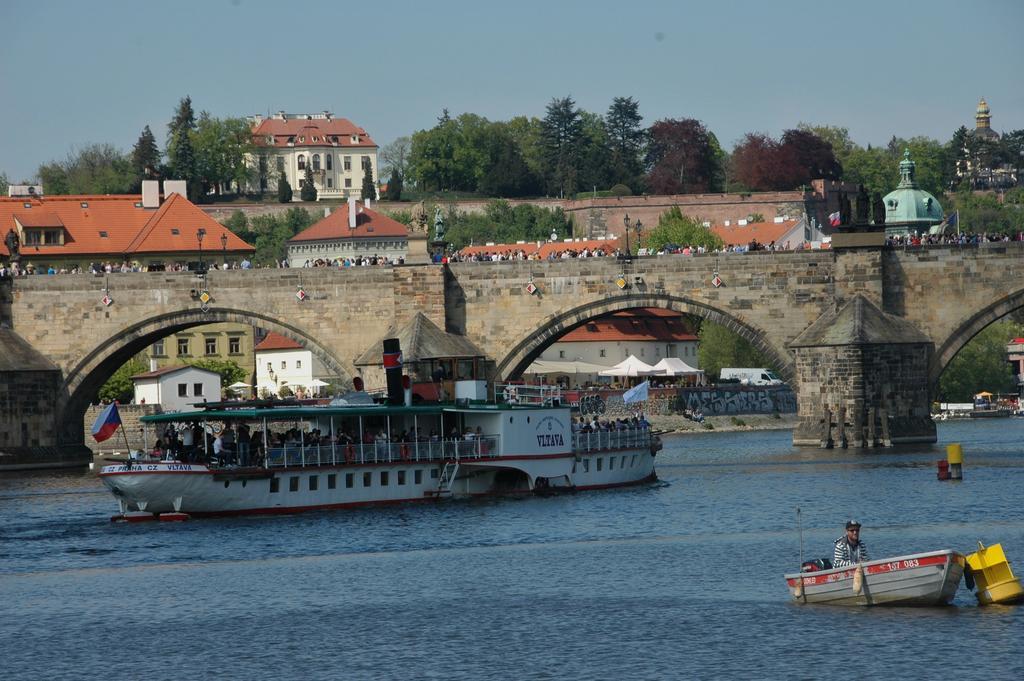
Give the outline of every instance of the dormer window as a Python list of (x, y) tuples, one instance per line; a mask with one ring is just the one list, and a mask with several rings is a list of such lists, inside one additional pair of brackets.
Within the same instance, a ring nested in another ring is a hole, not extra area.
[(84, 209), (89, 207), (89, 206), (88, 202), (81, 202), (80, 205), (80, 207)]
[(32, 208), (32, 204), (30, 202), (26, 202), (22, 204), (24, 208), (28, 209)]
[(314, 142), (314, 143), (319, 141), (319, 139), (317, 136), (313, 136), (315, 137), (312, 137), (312, 142)]
[(304, 143), (305, 139), (305, 137), (304, 136), (300, 136), (298, 139), (298, 140), (300, 143)]
[(100, 232), (99, 230), (99, 237), (102, 238), (108, 238), (108, 232), (106, 231), (101, 230)]
[(359, 143), (360, 139), (359, 135), (358, 134), (356, 135), (352, 135), (351, 138), (351, 142), (354, 143)]
[(176, 236), (179, 235), (180, 235), (180, 229), (178, 228), (171, 228), (171, 234)]

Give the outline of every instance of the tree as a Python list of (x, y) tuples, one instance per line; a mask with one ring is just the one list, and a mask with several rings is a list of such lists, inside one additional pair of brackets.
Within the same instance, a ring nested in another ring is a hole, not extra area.
[(407, 176), (412, 146), (412, 139), (408, 136), (402, 136), (380, 149), (380, 166), (382, 175), (386, 174), (393, 175), (396, 171), (398, 176), (404, 180)]
[(683, 215), (678, 206), (673, 206), (659, 216), (658, 225), (646, 234), (643, 240), (643, 245), (649, 249), (656, 251), (668, 244), (697, 247), (702, 246), (709, 250), (717, 249), (723, 246), (722, 240), (699, 220)]
[(649, 169), (647, 183), (652, 192), (658, 194), (697, 193), (710, 191), (714, 185), (715, 179), (720, 173), (720, 160), (712, 143), (713, 137), (699, 120), (691, 119), (665, 119), (656, 122), (650, 128), (646, 163)]
[(836, 158), (831, 144), (811, 132), (795, 129), (783, 131), (779, 151), (781, 158), (780, 167), (793, 174), (779, 183), (792, 188), (809, 185), (811, 180), (821, 178), (838, 181), (842, 176), (842, 168)]
[(1009, 320), (1002, 320), (992, 324), (981, 331), (959, 351), (940, 376), (939, 389), (941, 401), (970, 402), (975, 394), (984, 390), (995, 393), (1015, 391), (1016, 385), (1012, 370), (1006, 360), (1006, 343), (1013, 338), (1024, 335), (1024, 327)]
[(372, 167), (368, 162), (364, 168), (364, 173), (361, 190), (361, 195), (364, 202), (369, 199), (377, 199), (377, 194), (376, 185), (373, 178)]
[(131, 165), (135, 175), (136, 184), (141, 188), (142, 181), (158, 178), (161, 164), (161, 154), (154, 136), (147, 124), (133, 148), (131, 155)]
[(1024, 129), (1019, 129), (1004, 134), (1000, 141), (999, 155), (1002, 162), (1014, 169), (1015, 174), (1018, 178), (1022, 178), (1022, 169), (1024, 169)]
[(277, 188), (277, 192), (278, 202), (283, 203), (289, 203), (292, 201), (293, 191), (291, 186), (285, 174), (281, 173), (278, 179)]
[(54, 160), (49, 163), (41, 165), (37, 170), (37, 174), (40, 184), (42, 184), (44, 193), (48, 195), (66, 195), (71, 193), (69, 180), (66, 172), (63, 166)]
[(845, 161), (848, 156), (857, 146), (850, 138), (848, 128), (835, 126), (821, 125), (814, 125), (802, 122), (797, 125), (797, 130), (810, 133), (830, 145), (836, 160), (841, 166), (845, 166)]
[(581, 111), (580, 116), (582, 124), (582, 135), (577, 186), (579, 191), (584, 191), (588, 188), (595, 187), (605, 188), (615, 184), (615, 176), (612, 170), (612, 152), (609, 138), (605, 125), (604, 119), (597, 115), (589, 112)]
[(316, 189), (312, 172), (312, 163), (307, 163), (305, 167), (305, 173), (300, 190), (300, 197), (303, 202), (313, 202), (317, 200), (318, 193)]
[(10, 182), (5, 172), (0, 172), (0, 197), (7, 195), (10, 184)]
[(459, 182), (457, 177), (455, 155), (459, 132), (457, 123), (450, 118), (446, 109), (437, 125), (429, 130), (421, 130), (414, 133), (412, 139), (409, 163), (409, 171), (419, 189), (443, 191), (454, 189)]
[(610, 168), (613, 183), (622, 183), (638, 190), (642, 172), (642, 161), (647, 134), (641, 126), (642, 117), (639, 113), (639, 104), (631, 97), (615, 97), (606, 114), (605, 123), (611, 155)]
[(201, 358), (185, 362), (189, 365), (215, 372), (220, 375), (222, 388), (243, 380), (248, 377), (247, 371), (232, 360), (226, 360), (214, 358)]
[(98, 391), (97, 396), (98, 400), (109, 402), (114, 401), (124, 404), (131, 403), (134, 398), (134, 385), (130, 377), (147, 371), (147, 366), (141, 359), (133, 358), (117, 369)]
[(699, 340), (698, 353), (699, 364), (707, 376), (717, 378), (723, 367), (767, 367), (768, 363), (762, 354), (758, 351), (746, 340), (723, 326), (706, 320), (701, 323), (698, 335)]
[(844, 180), (849, 183), (864, 185), (869, 194), (879, 193), (883, 197), (897, 186), (899, 179), (898, 165), (883, 148), (873, 148), (869, 146), (867, 149), (857, 147), (848, 155), (844, 171)]
[(199, 192), (197, 177), (197, 162), (192, 140), (192, 133), (195, 128), (195, 119), (190, 97), (187, 96), (181, 100), (172, 120), (168, 125), (167, 151), (170, 179), (186, 180), (187, 186), (188, 198), (193, 201), (197, 199)]
[(544, 174), (548, 191), (559, 196), (573, 195), (576, 191), (583, 138), (583, 123), (581, 114), (570, 95), (560, 99), (554, 99), (547, 105), (545, 118), (541, 121), (541, 143), (543, 152)]
[(136, 182), (130, 159), (110, 144), (91, 144), (79, 150), (72, 150), (63, 162), (52, 162), (39, 167), (38, 173), (46, 194), (122, 194), (131, 192)]
[(253, 180), (254, 170), (246, 161), (255, 151), (250, 125), (244, 118), (231, 118), (223, 119), (213, 118), (205, 111), (200, 114), (195, 130), (191, 133), (196, 162), (197, 177), (201, 185), (203, 195), (212, 189), (218, 196), (234, 183), (239, 192)]
[(396, 167), (392, 167), (391, 174), (387, 184), (387, 188), (383, 198), (389, 201), (400, 201), (403, 189), (403, 183), (401, 175), (399, 171)]

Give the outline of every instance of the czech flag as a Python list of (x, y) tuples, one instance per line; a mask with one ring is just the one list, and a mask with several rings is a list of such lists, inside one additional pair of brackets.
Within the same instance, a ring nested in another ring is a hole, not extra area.
[(101, 442), (111, 437), (116, 431), (121, 422), (116, 402), (111, 402), (100, 414), (94, 423), (91, 430), (92, 435), (97, 442)]
[(839, 226), (841, 217), (839, 212), (834, 212), (828, 216), (830, 226)]

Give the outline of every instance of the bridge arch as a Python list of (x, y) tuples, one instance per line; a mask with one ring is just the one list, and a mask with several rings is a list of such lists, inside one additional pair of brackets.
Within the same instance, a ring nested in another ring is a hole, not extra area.
[(342, 363), (311, 334), (300, 327), (280, 321), (258, 312), (224, 308), (211, 308), (206, 312), (196, 309), (180, 310), (147, 318), (119, 331), (114, 337), (103, 340), (89, 352), (66, 374), (59, 406), (59, 422), (68, 431), (63, 435), (81, 438), (81, 425), (82, 419), (94, 395), (116, 370), (132, 357), (159, 339), (189, 328), (220, 322), (230, 322), (260, 326), (302, 343), (334, 374), (349, 383), (353, 379)]
[(775, 346), (767, 340), (767, 335), (757, 328), (730, 314), (712, 306), (684, 297), (663, 294), (641, 293), (632, 294), (586, 303), (545, 319), (541, 328), (520, 338), (503, 358), (497, 361), (495, 369), (496, 378), (503, 380), (520, 374), (540, 355), (542, 351), (566, 333), (594, 318), (629, 309), (649, 307), (666, 309), (703, 318), (729, 329), (749, 342), (764, 355), (787, 383), (792, 383), (796, 376), (794, 360), (787, 350)]
[(1024, 288), (1002, 298), (983, 308), (963, 321), (941, 344), (937, 344), (932, 364), (929, 373), (929, 384), (932, 394), (937, 394), (939, 380), (944, 370), (965, 345), (986, 327), (1024, 306)]

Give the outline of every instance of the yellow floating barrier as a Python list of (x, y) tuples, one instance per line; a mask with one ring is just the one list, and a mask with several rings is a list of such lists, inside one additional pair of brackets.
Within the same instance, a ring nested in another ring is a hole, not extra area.
[(980, 605), (1014, 603), (1024, 601), (1024, 591), (1018, 578), (1014, 576), (1009, 563), (1000, 544), (995, 544), (987, 548), (979, 541), (979, 551), (967, 555), (966, 559), (976, 585), (976, 596)]

